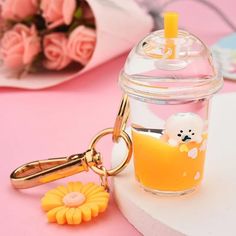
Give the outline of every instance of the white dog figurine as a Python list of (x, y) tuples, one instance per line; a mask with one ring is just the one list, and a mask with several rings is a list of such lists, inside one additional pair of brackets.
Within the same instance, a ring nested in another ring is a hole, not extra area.
[(204, 123), (201, 117), (196, 114), (192, 113), (178, 113), (169, 117), (166, 122), (165, 129), (165, 133), (168, 137), (168, 143), (172, 146), (176, 146), (180, 144), (180, 143), (195, 142), (200, 143), (202, 140), (202, 135), (204, 127)]

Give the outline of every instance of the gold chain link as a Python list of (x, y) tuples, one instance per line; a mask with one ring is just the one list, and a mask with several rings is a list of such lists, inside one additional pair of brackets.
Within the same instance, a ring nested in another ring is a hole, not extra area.
[(101, 186), (105, 187), (103, 188), (108, 192), (110, 192), (110, 190), (108, 182), (108, 176), (107, 169), (103, 166), (102, 166), (99, 168), (103, 171), (103, 175), (99, 175), (100, 177)]

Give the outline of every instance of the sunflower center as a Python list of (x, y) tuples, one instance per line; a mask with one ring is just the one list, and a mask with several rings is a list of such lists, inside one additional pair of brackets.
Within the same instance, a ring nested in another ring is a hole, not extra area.
[(71, 192), (67, 194), (66, 194), (63, 199), (63, 202), (66, 206), (71, 207), (77, 207), (84, 203), (84, 202), (86, 199), (84, 195), (85, 194), (83, 194), (79, 192)]

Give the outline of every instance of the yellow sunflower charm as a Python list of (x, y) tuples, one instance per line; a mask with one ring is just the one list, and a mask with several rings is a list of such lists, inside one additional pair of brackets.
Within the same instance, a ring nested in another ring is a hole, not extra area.
[(47, 212), (47, 217), (49, 222), (53, 223), (55, 222), (59, 224), (72, 224), (77, 225), (84, 221), (89, 221), (100, 213), (105, 211), (107, 207), (109, 199), (109, 194), (105, 191), (104, 187), (97, 185), (93, 183), (83, 184), (80, 182), (69, 182), (66, 187), (64, 186), (60, 186), (47, 192), (41, 200), (42, 209)]

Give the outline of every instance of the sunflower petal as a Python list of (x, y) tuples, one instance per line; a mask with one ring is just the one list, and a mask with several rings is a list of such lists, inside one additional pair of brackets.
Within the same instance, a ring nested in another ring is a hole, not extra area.
[(100, 202), (108, 202), (109, 200), (109, 198), (96, 198), (92, 199), (89, 199), (85, 202), (87, 203)]
[(96, 193), (86, 198), (89, 199), (104, 198), (109, 198), (109, 193), (108, 193), (104, 191), (102, 192)]
[(69, 209), (67, 207), (63, 207), (63, 208), (59, 210), (56, 214), (56, 219), (58, 224), (65, 224), (66, 222), (66, 213)]
[(87, 197), (89, 197), (97, 193), (102, 192), (104, 191), (104, 187), (100, 186), (96, 186), (96, 188), (91, 191), (87, 193), (86, 194)]
[(94, 186), (92, 186), (85, 191), (84, 193), (86, 196), (90, 194), (89, 193), (93, 192), (93, 191), (99, 187), (101, 187), (95, 184), (92, 185)]
[(63, 201), (62, 203), (61, 199), (56, 198), (52, 196), (44, 196), (41, 200), (41, 205), (44, 211), (46, 211), (46, 212), (54, 208), (61, 206), (63, 206)]
[(89, 207), (91, 211), (92, 217), (96, 217), (98, 215), (99, 211), (99, 206), (95, 203), (87, 203), (83, 206)]
[(48, 195), (52, 195), (58, 197), (63, 197), (64, 195), (64, 193), (63, 193), (57, 189), (51, 189), (53, 190), (49, 190), (45, 195), (47, 196)]
[(80, 192), (80, 191), (83, 186), (81, 182), (74, 182), (74, 184), (73, 188), (75, 192)]
[(64, 186), (57, 186), (59, 187), (55, 188), (65, 195), (66, 194), (68, 193), (68, 189)]
[(108, 203), (108, 199), (94, 199), (93, 201), (89, 201), (88, 204), (96, 204), (99, 208), (99, 212), (104, 212), (106, 210)]
[(82, 213), (80, 209), (79, 208), (75, 208), (75, 210), (73, 216), (73, 223), (76, 224), (80, 224), (82, 220)]
[(90, 208), (85, 205), (83, 205), (78, 208), (80, 208), (82, 213), (82, 217), (83, 221), (90, 221), (92, 217), (92, 213)]
[(64, 208), (64, 206), (59, 206), (61, 207), (57, 207), (53, 209), (52, 209), (49, 211), (47, 213), (48, 222), (52, 223), (57, 222), (56, 217), (56, 213), (60, 210)]
[(73, 217), (75, 210), (75, 208), (69, 208), (69, 209), (66, 213), (66, 218), (67, 224), (74, 224), (73, 221)]
[(81, 188), (80, 192), (83, 193), (84, 193), (92, 187), (94, 186), (94, 183), (89, 183), (85, 185)]
[(107, 209), (108, 203), (109, 202), (100, 202), (102, 203), (98, 203), (99, 209), (100, 214), (101, 213), (105, 211)]
[(67, 188), (69, 192), (74, 192), (74, 183), (73, 182), (69, 182), (67, 185)]

